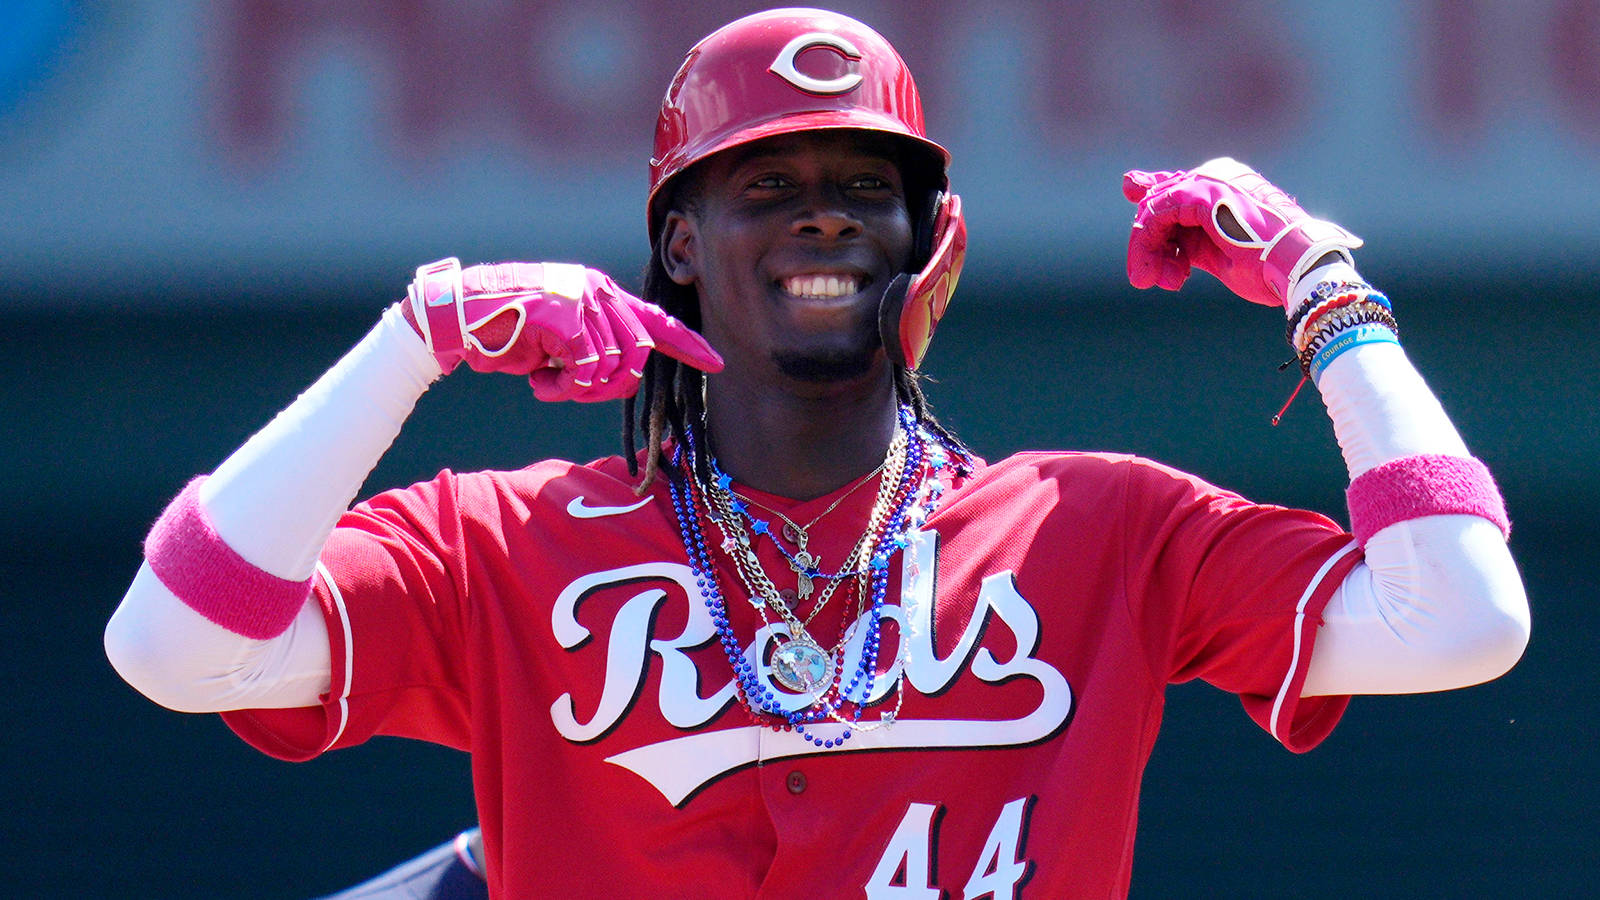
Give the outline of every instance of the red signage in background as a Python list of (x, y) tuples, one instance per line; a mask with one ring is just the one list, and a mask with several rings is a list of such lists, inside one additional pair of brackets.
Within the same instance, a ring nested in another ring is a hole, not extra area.
[[(650, 128), (665, 84), (691, 44), (721, 23), (767, 4), (724, 0), (486, 0), (469, 4), (455, 0), (232, 0), (216, 6), (210, 57), (217, 133), (228, 155), (250, 167), (269, 166), (292, 141), (309, 71), (328, 53), (354, 60), (367, 71), (381, 108), (376, 112), (400, 158), (448, 159), (455, 144), (490, 144), (545, 159), (600, 166), (630, 164), (648, 150)], [(1306, 128), (1317, 105), (1339, 90), (1362, 55), (1331, 36), (1361, 32), (1336, 21), (1306, 20), (1306, 6), (1275, 0), (1038, 0), (994, 8), (954, 0), (926, 0), (917, 4), (840, 4), (892, 38), (917, 74), (935, 136), (959, 127), (960, 104), (980, 104), (997, 92), (1018, 92), (1027, 120), (1016, 127), (1067, 153), (1099, 146), (1146, 143), (1181, 155), (1269, 150)], [(1506, 107), (1541, 99), (1567, 124), (1592, 132), (1600, 127), (1600, 0), (1548, 0), (1541, 4), (1500, 4), (1484, 0), (1420, 0), (1393, 13), (1402, 32), (1392, 46), (1415, 55), (1416, 65), (1396, 61), (1411, 83), (1394, 85), (1422, 114), (1425, 136), (1453, 151), (1471, 151)], [(985, 84), (967, 71), (981, 32), (998, 28), (1026, 74), (1019, 84)]]
[(1600, 135), (1600, 0), (1561, 0), (1557, 4), (1551, 30), (1550, 54), (1555, 92), (1568, 119), (1585, 131), (1591, 139)]
[(1485, 56), (1491, 49), (1481, 26), (1482, 12), (1474, 0), (1425, 0), (1422, 4), (1421, 58), (1424, 62), (1420, 86), (1422, 105), (1431, 127), (1448, 146), (1458, 150), (1481, 136), (1486, 100), (1482, 72)]
[(1483, 148), (1496, 124), (1536, 128), (1549, 120), (1590, 141), (1600, 134), (1600, 0), (1547, 0), (1541, 3), (1499, 3), (1492, 0), (1422, 0), (1416, 10), (1421, 59), (1417, 94), (1427, 119), (1428, 135), (1440, 146), (1465, 156)]
[(1122, 3), (1099, 0), (1058, 0), (1037, 4), (1049, 56), (1040, 60), (1035, 109), (1044, 130), (1073, 148), (1110, 143), (1146, 142), (1186, 154), (1242, 154), (1275, 144), (1305, 124), (1311, 78), (1286, 18), (1296, 5), (1266, 0), (1165, 0), (1142, 3)]
[[(351, 0), (311, 3), (300, 0), (235, 0), (217, 6), (212, 67), (218, 136), (229, 154), (251, 167), (270, 164), (295, 137), (296, 111), (311, 67), (328, 52), (353, 58), (368, 71), (380, 103), (379, 117), (403, 157), (432, 158), (463, 142), (509, 147), (532, 155), (603, 164), (637, 160), (648, 149), (650, 128), (665, 84), (694, 40), (736, 16), (766, 5), (746, 2), (615, 0), (582, 4), (539, 0), (463, 3), (452, 0)], [(968, 3), (931, 1), (854, 11), (893, 39), (919, 78), (933, 133), (949, 133), (959, 99), (980, 103), (986, 90), (1018, 91), (1031, 119), (1019, 128), (1070, 146), (1138, 138), (1197, 149), (1225, 138), (1248, 147), (1274, 141), (1301, 122), (1307, 85), (1303, 66), (1295, 65), (1281, 5), (1267, 0), (1175, 0), (1138, 4), (1076, 0), (1028, 3), (1015, 8), (1023, 34), (1035, 41), (1010, 48), (1029, 60), (1024, 84), (976, 85), (960, 68), (976, 32), (989, 26), (984, 9)]]
[(604, 165), (638, 161), (648, 153), (654, 119), (665, 85), (693, 42), (722, 23), (763, 5), (729, 0), (598, 0), (582, 3), (529, 0), (465, 3), (454, 0), (347, 0), (311, 3), (300, 0), (234, 0), (217, 6), (211, 57), (217, 131), (227, 152), (247, 164), (268, 164), (295, 138), (297, 109), (310, 70), (325, 53), (354, 58), (370, 75), (380, 101), (379, 118), (402, 156), (433, 157), (463, 143), (505, 146), (537, 157), (554, 156)]
[[(487, 259), (539, 251), (612, 267), (634, 267), (653, 125), (663, 91), (690, 45), (719, 25), (778, 0), (244, 0), (143, 5), (146, 16), (116, 17), (118, 4), (34, 0), (0, 17), (30, 56), (0, 72), (2, 268), (50, 275), (82, 296), (268, 272), (299, 272), (305, 280), (356, 279), (467, 248)], [(969, 271), (1057, 278), (1118, 272), (1128, 209), (1115, 186), (1126, 167), (1176, 168), (1226, 153), (1250, 161), (1372, 242), (1368, 253), (1480, 261), (1490, 252), (1514, 260), (1587, 258), (1600, 233), (1600, 0), (918, 0), (840, 0), (837, 8), (878, 28), (899, 48), (920, 81), (930, 135), (950, 148), (973, 233)]]

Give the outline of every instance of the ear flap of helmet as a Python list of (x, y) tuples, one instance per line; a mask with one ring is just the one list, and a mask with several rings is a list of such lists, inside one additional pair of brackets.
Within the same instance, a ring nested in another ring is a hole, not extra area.
[(942, 193), (937, 197), (934, 215), (926, 218), (932, 223), (929, 260), (919, 273), (902, 273), (890, 283), (880, 304), (879, 325), (884, 346), (892, 361), (908, 369), (917, 370), (925, 356), (935, 327), (944, 314), (956, 286), (964, 260), (967, 236), (959, 196)]

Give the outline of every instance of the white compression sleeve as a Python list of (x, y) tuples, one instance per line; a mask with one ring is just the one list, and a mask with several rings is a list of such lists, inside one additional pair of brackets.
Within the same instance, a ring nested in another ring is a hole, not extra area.
[[(390, 308), (372, 331), (322, 378), (224, 462), (202, 486), (199, 501), (221, 538), (249, 563), (281, 578), (299, 581), (310, 576), (329, 534), (430, 383), (441, 374), (438, 364), (397, 308)], [(105, 637), (107, 654), (123, 679), (160, 704), (183, 711), (312, 706), (328, 688), (331, 668), (328, 636), (320, 611), (309, 601), (287, 632), (265, 641), (247, 638), (216, 625), (182, 603), (144, 565), (108, 625)]]
[(1467, 515), (1431, 516), (1397, 523), (1379, 532), (1367, 543), (1366, 560), (1347, 576), (1325, 610), (1302, 694), (1319, 695), (1410, 693), (1463, 687), (1499, 677), (1517, 661), (1528, 639), (1529, 613), (1521, 581), (1499, 528), (1485, 519)]
[(160, 705), (181, 712), (214, 712), (246, 708), (286, 708), (318, 705), (320, 696), (329, 690), (331, 669), (329, 640), (322, 612), (314, 602), (305, 603), (287, 631), (269, 640), (250, 639), (215, 624), (177, 599), (144, 564), (104, 632), (106, 651), (115, 669), (129, 684)]
[[(1449, 689), (1486, 681), (1506, 672), (1520, 657), (1530, 630), (1527, 600), (1513, 560), (1498, 527), (1476, 516), (1449, 515), (1419, 518), (1380, 530), (1366, 543), (1365, 560), (1347, 576), (1325, 610), (1302, 693), (1307, 696), (1370, 693), (1407, 693)], [(1319, 384), (1352, 479), (1387, 461), (1415, 454), (1469, 455), (1467, 449), (1438, 402), (1397, 344), (1378, 343), (1357, 346), (1337, 358), (1323, 370)], [(1329, 267), (1317, 273), (1319, 278), (1355, 277), (1354, 269)]]

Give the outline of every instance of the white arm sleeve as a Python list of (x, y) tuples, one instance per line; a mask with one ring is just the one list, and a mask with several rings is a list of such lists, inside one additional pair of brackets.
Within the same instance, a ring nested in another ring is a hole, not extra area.
[(285, 708), (317, 705), (330, 684), (330, 645), (324, 617), (315, 602), (306, 602), (286, 632), (266, 641), (247, 638), (214, 624), (178, 599), (159, 581), (147, 564), (142, 566), (104, 633), (107, 656), (122, 677), (150, 699), (163, 706), (181, 712), (214, 712), (246, 708)]
[[(298, 581), (310, 577), (329, 534), (432, 380), (442, 373), (434, 357), (394, 306), (368, 335), (322, 378), (223, 463), (202, 486), (198, 500), (220, 537), (247, 562), (281, 578)], [(143, 565), (107, 627), (104, 641), (108, 657), (123, 679), (159, 704), (181, 711), (210, 712), (232, 709), (313, 706), (328, 689), (331, 670), (329, 641), (321, 611), (309, 601), (286, 632), (268, 640), (249, 639), (208, 621), (177, 598)]]
[[(1462, 687), (1499, 677), (1519, 659), (1528, 639), (1531, 617), (1521, 580), (1498, 526), (1473, 515), (1439, 515), (1401, 522), (1378, 531), (1365, 545), (1365, 562), (1354, 567), (1328, 603), (1310, 662), (1302, 695), (1414, 693)], [(1322, 373), (1319, 385), (1352, 479), (1387, 461), (1415, 454), (1470, 455), (1438, 402), (1397, 344), (1359, 345), (1336, 358)], [(1355, 277), (1354, 269), (1328, 274), (1331, 267), (1318, 273), (1319, 278)]]

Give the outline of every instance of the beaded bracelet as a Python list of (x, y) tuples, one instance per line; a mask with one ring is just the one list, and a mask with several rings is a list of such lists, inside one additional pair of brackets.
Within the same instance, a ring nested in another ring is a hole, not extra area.
[(1302, 374), (1307, 377), (1312, 376), (1311, 361), (1342, 333), (1359, 326), (1370, 324), (1380, 326), (1390, 332), (1395, 342), (1398, 342), (1399, 332), (1398, 324), (1389, 309), (1375, 302), (1361, 301), (1337, 310), (1317, 320), (1299, 355)]
[[(1303, 376), (1283, 406), (1271, 420), (1275, 427), (1298, 395), (1306, 380), (1312, 380), (1336, 357), (1352, 347), (1373, 342), (1398, 342), (1399, 331), (1389, 298), (1362, 280), (1325, 280), (1316, 284), (1287, 322), (1286, 337), (1296, 355), (1279, 367), (1281, 372), (1297, 360)], [(1353, 328), (1357, 331), (1347, 340), (1343, 339)]]
[(1300, 355), (1303, 359), (1312, 356), (1342, 331), (1365, 323), (1378, 323), (1390, 328), (1398, 335), (1398, 326), (1392, 314), (1377, 304), (1357, 303), (1340, 309), (1319, 320), (1304, 343)]
[(1317, 283), (1290, 319), (1285, 336), (1293, 343), (1292, 336), (1301, 322), (1305, 319), (1312, 310), (1333, 298), (1347, 293), (1363, 291), (1376, 293), (1370, 285), (1363, 281), (1324, 281)]
[(1305, 304), (1289, 327), (1288, 334), (1289, 343), (1298, 351), (1303, 350), (1317, 321), (1336, 310), (1363, 302), (1370, 302), (1392, 311), (1389, 298), (1368, 286), (1360, 286), (1347, 292), (1341, 293), (1329, 292), (1320, 296), (1314, 294), (1312, 299)]
[(1366, 298), (1365, 293), (1353, 292), (1338, 296), (1317, 306), (1310, 315), (1301, 321), (1289, 338), (1291, 345), (1302, 350), (1310, 334), (1315, 331), (1315, 323), (1337, 310), (1363, 302)]
[(1354, 281), (1323, 281), (1318, 283), (1308, 295), (1301, 309), (1304, 310), (1306, 306), (1325, 301), (1335, 295), (1350, 291), (1361, 291), (1370, 293), (1376, 296), (1383, 305), (1390, 306), (1388, 298), (1384, 296), (1367, 282), (1360, 280)]

